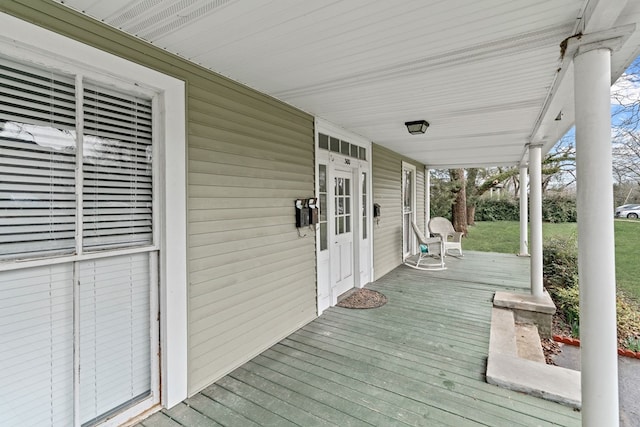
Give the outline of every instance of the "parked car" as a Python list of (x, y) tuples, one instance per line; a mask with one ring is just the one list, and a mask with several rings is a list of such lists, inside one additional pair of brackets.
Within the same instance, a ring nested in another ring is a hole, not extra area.
[(628, 204), (617, 207), (615, 210), (615, 218), (631, 218), (635, 219), (639, 218), (640, 214), (640, 204)]

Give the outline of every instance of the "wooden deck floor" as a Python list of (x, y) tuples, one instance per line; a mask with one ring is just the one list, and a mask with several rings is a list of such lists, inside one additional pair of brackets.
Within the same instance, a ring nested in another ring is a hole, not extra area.
[(446, 272), (424, 272), (401, 266), (368, 287), (387, 295), (388, 303), (379, 309), (352, 310), (333, 307), (314, 321), (208, 388), (174, 408), (156, 413), (138, 425), (147, 427), (184, 426), (380, 426), (513, 426), (580, 425), (580, 413), (563, 406), (487, 384), (484, 377), (489, 337), (491, 299), (496, 290), (526, 289), (528, 285), (528, 260), (509, 255), (467, 252), (462, 260), (448, 259)]

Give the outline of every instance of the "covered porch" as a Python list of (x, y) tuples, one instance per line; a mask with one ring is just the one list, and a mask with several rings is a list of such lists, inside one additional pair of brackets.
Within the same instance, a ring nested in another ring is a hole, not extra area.
[(581, 414), (568, 407), (487, 384), (485, 378), (493, 295), (497, 291), (530, 292), (529, 260), (514, 255), (466, 251), (464, 259), (447, 258), (447, 271), (418, 271), (402, 265), (367, 287), (386, 294), (388, 301), (381, 309), (353, 310), (333, 306), (318, 318), (204, 390), (169, 410), (162, 410), (143, 421), (137, 426), (288, 425), (415, 425), (513, 425), (581, 425)]

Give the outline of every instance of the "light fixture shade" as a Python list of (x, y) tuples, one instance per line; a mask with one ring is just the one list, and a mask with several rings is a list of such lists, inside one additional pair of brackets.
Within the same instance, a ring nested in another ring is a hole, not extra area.
[(429, 126), (428, 122), (424, 120), (419, 120), (417, 121), (413, 121), (405, 122), (405, 126), (406, 126), (409, 133), (412, 134), (424, 134)]

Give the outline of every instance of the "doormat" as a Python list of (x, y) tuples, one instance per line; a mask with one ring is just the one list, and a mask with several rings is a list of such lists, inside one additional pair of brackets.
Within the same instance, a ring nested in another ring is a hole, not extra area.
[(386, 304), (387, 300), (386, 296), (379, 292), (373, 290), (361, 288), (353, 291), (346, 297), (336, 304), (339, 307), (354, 309), (363, 309), (376, 308)]

